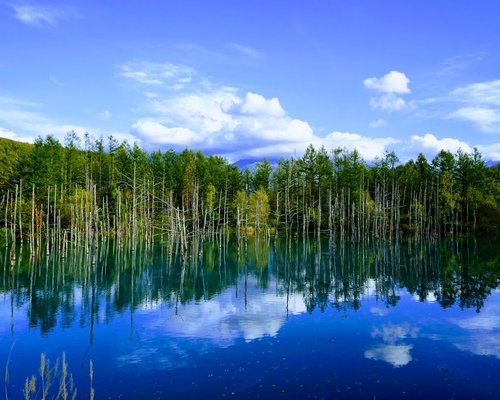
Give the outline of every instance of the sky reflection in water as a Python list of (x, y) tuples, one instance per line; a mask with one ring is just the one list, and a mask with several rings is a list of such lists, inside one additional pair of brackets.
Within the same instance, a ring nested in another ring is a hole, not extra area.
[(88, 385), (87, 363), (90, 358), (95, 364), (97, 393), (109, 397), (220, 398), (233, 393), (239, 398), (330, 396), (343, 397), (376, 396), (397, 397), (403, 394), (416, 398), (438, 392), (445, 396), (495, 398), (500, 394), (500, 384), (491, 378), (500, 370), (500, 270), (496, 248), (471, 240), (450, 244), (418, 246), (414, 244), (338, 247), (332, 252), (327, 242), (312, 241), (287, 243), (280, 241), (250, 241), (238, 250), (235, 242), (195, 244), (192, 256), (184, 260), (174, 251), (170, 255), (160, 243), (150, 250), (142, 249), (134, 253), (108, 245), (93, 256), (77, 253), (63, 260), (55, 256), (34, 261), (19, 253), (12, 272), (5, 260), (0, 281), (0, 360), (7, 360), (11, 344), (15, 342), (10, 368), (12, 393), (18, 393), (25, 377), (37, 371), (39, 354), (43, 351), (54, 358), (66, 351), (81, 396), (85, 396)]

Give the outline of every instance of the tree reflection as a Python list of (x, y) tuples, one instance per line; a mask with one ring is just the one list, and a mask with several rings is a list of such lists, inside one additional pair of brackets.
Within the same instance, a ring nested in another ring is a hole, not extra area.
[(109, 323), (116, 315), (130, 313), (132, 323), (135, 310), (161, 305), (177, 310), (179, 306), (194, 302), (209, 301), (229, 289), (234, 289), (237, 296), (244, 296), (246, 308), (249, 282), (257, 282), (259, 290), (287, 298), (301, 295), (308, 311), (333, 307), (340, 311), (359, 310), (366, 295), (374, 295), (388, 307), (395, 307), (400, 299), (402, 287), (422, 302), (432, 297), (444, 308), (456, 305), (462, 308), (474, 308), (479, 312), (492, 290), (498, 287), (500, 280), (500, 254), (489, 244), (471, 239), (440, 243), (387, 243), (333, 244), (325, 240), (251, 238), (239, 242), (223, 239), (214, 241), (193, 242), (188, 253), (182, 252), (178, 243), (158, 243), (151, 247), (138, 247), (135, 251), (109, 242), (95, 249), (74, 251), (63, 258), (56, 250), (37, 259), (28, 257), (25, 249), (16, 249), (16, 259), (11, 263), (10, 249), (4, 249), (0, 283), (0, 295), (10, 300), (11, 309), (26, 309), (29, 326), (39, 328), (42, 334), (48, 334), (58, 323), (63, 328), (77, 324), (92, 329), (96, 323)]

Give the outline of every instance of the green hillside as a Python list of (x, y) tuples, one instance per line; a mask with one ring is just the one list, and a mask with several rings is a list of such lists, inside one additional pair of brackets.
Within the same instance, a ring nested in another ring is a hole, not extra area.
[(20, 158), (27, 158), (33, 149), (33, 145), (28, 143), (20, 142), (4, 138), (0, 138), (0, 188), (5, 186), (7, 182), (11, 181), (16, 172), (16, 168), (18, 167)]

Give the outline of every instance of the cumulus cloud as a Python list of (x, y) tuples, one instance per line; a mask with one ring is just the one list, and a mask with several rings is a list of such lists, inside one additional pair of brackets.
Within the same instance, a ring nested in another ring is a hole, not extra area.
[(354, 133), (334, 131), (324, 137), (320, 137), (315, 135), (310, 139), (293, 142), (283, 142), (275, 144), (270, 144), (245, 148), (231, 151), (223, 155), (230, 161), (236, 161), (240, 159), (251, 158), (260, 159), (264, 157), (269, 158), (278, 156), (289, 157), (302, 154), (307, 148), (311, 144), (318, 149), (322, 146), (329, 150), (339, 148), (344, 148), (350, 150), (356, 149), (366, 160), (372, 160), (383, 155), (389, 145), (400, 142), (392, 138), (371, 138)]
[(431, 157), (435, 156), (439, 151), (444, 150), (455, 153), (460, 149), (467, 153), (472, 153), (473, 149), (477, 148), (485, 160), (500, 160), (500, 143), (480, 144), (471, 144), (456, 138), (447, 137), (439, 138), (432, 133), (428, 133), (423, 135), (412, 135), (409, 140), (404, 142), (402, 149), (404, 153), (413, 158), (417, 153), (423, 153)]
[(66, 19), (72, 15), (73, 13), (66, 9), (61, 8), (44, 4), (29, 2), (31, 3), (21, 3), (13, 4), (12, 8), (14, 12), (14, 17), (18, 20), (26, 24), (38, 27), (45, 26), (53, 26), (60, 20)]
[(408, 102), (401, 97), (400, 94), (407, 94), (411, 92), (408, 86), (410, 81), (404, 73), (397, 71), (392, 71), (379, 78), (374, 77), (365, 79), (363, 82), (365, 87), (376, 91), (383, 94), (378, 97), (372, 97), (369, 102), (370, 107), (375, 110), (379, 110), (388, 112), (397, 111), (401, 111), (414, 108), (416, 103), (412, 102)]
[[(169, 146), (178, 149), (188, 147), (220, 154), (232, 162), (240, 159), (299, 155), (311, 144), (318, 148), (324, 146), (328, 149), (343, 147), (350, 149), (358, 149), (363, 157), (370, 160), (383, 154), (387, 146), (399, 142), (392, 138), (371, 138), (354, 133), (334, 131), (325, 136), (317, 136), (308, 122), (291, 116), (286, 111), (277, 97), (267, 98), (261, 94), (250, 91), (242, 96), (237, 88), (216, 84), (195, 71), (167, 63), (153, 65), (149, 63), (134, 63), (142, 68), (121, 67), (121, 75), (146, 87), (156, 85), (164, 89), (152, 91), (146, 89), (143, 93), (145, 102), (141, 108), (151, 115), (132, 124), (131, 133), (152, 146)], [(184, 74), (190, 74), (192, 81), (187, 83), (182, 93), (168, 88), (170, 81), (159, 76), (166, 65), (173, 72), (169, 77), (175, 79)], [(143, 71), (139, 78), (135, 72)]]
[(281, 106), (280, 102), (277, 98), (273, 98), (268, 100), (261, 95), (249, 92), (246, 97), (243, 103), (239, 108), (239, 109), (242, 114), (253, 115), (265, 115), (273, 117), (281, 117), (285, 115), (285, 112)]
[(176, 127), (170, 128), (158, 122), (146, 120), (141, 120), (132, 125), (132, 132), (137, 135), (143, 138), (146, 142), (159, 144), (178, 145), (182, 147), (190, 144), (195, 145), (203, 141), (203, 136), (196, 133), (187, 128), (181, 127)]
[(369, 104), (372, 109), (376, 110), (378, 109), (382, 111), (390, 112), (395, 111), (403, 111), (409, 109), (414, 108), (414, 103), (408, 102), (404, 100), (404, 99), (394, 94), (390, 93), (378, 97), (374, 97), (369, 100)]
[(382, 93), (392, 93), (405, 94), (410, 92), (408, 85), (410, 81), (407, 76), (403, 73), (398, 71), (390, 71), (390, 72), (379, 78), (374, 77), (368, 78), (363, 81), (365, 87), (369, 89), (375, 90)]
[(320, 140), (326, 148), (337, 148), (339, 147), (351, 150), (357, 149), (363, 157), (369, 160), (372, 160), (383, 155), (389, 145), (401, 142), (400, 140), (389, 137), (383, 138), (371, 138), (354, 133), (340, 132), (335, 132), (329, 133), (324, 139)]
[(495, 143), (491, 144), (483, 145), (478, 145), (476, 146), (478, 150), (483, 156), (485, 159), (490, 160), (494, 160), (496, 161), (500, 160), (500, 143)]
[(435, 154), (442, 150), (446, 150), (454, 153), (461, 149), (466, 152), (470, 153), (472, 149), (467, 143), (454, 138), (446, 138), (438, 139), (434, 134), (428, 133), (422, 136), (416, 135), (411, 136), (410, 143), (411, 148), (416, 151), (426, 153), (431, 153)]

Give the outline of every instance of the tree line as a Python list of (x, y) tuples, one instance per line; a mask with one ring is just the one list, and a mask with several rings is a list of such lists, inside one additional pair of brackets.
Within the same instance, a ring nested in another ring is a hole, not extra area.
[(422, 153), (414, 160), (402, 163), (393, 151), (368, 164), (356, 150), (316, 148), (309, 146), (302, 157), (282, 158), (275, 166), (265, 159), (249, 169), (241, 170), (221, 157), (187, 149), (179, 153), (173, 150), (147, 152), (136, 144), (120, 143), (112, 137), (96, 139), (87, 134), (82, 138), (70, 131), (62, 144), (52, 136), (37, 139), (32, 146), (4, 139), (0, 139), (0, 239), (7, 244), (18, 241), (29, 243), (32, 248), (59, 246), (62, 250), (71, 243), (94, 243), (104, 237), (131, 241), (142, 240), (151, 243), (155, 238), (178, 237), (185, 249), (193, 236), (213, 236), (233, 231), (239, 238), (253, 234), (280, 234), (296, 236), (329, 234), (333, 241), (363, 241), (375, 239), (397, 240), (406, 236), (423, 239), (480, 232), (498, 232), (500, 225), (500, 167), (487, 167), (477, 148), (470, 154), (459, 150), (456, 154), (442, 150), (430, 161)]

